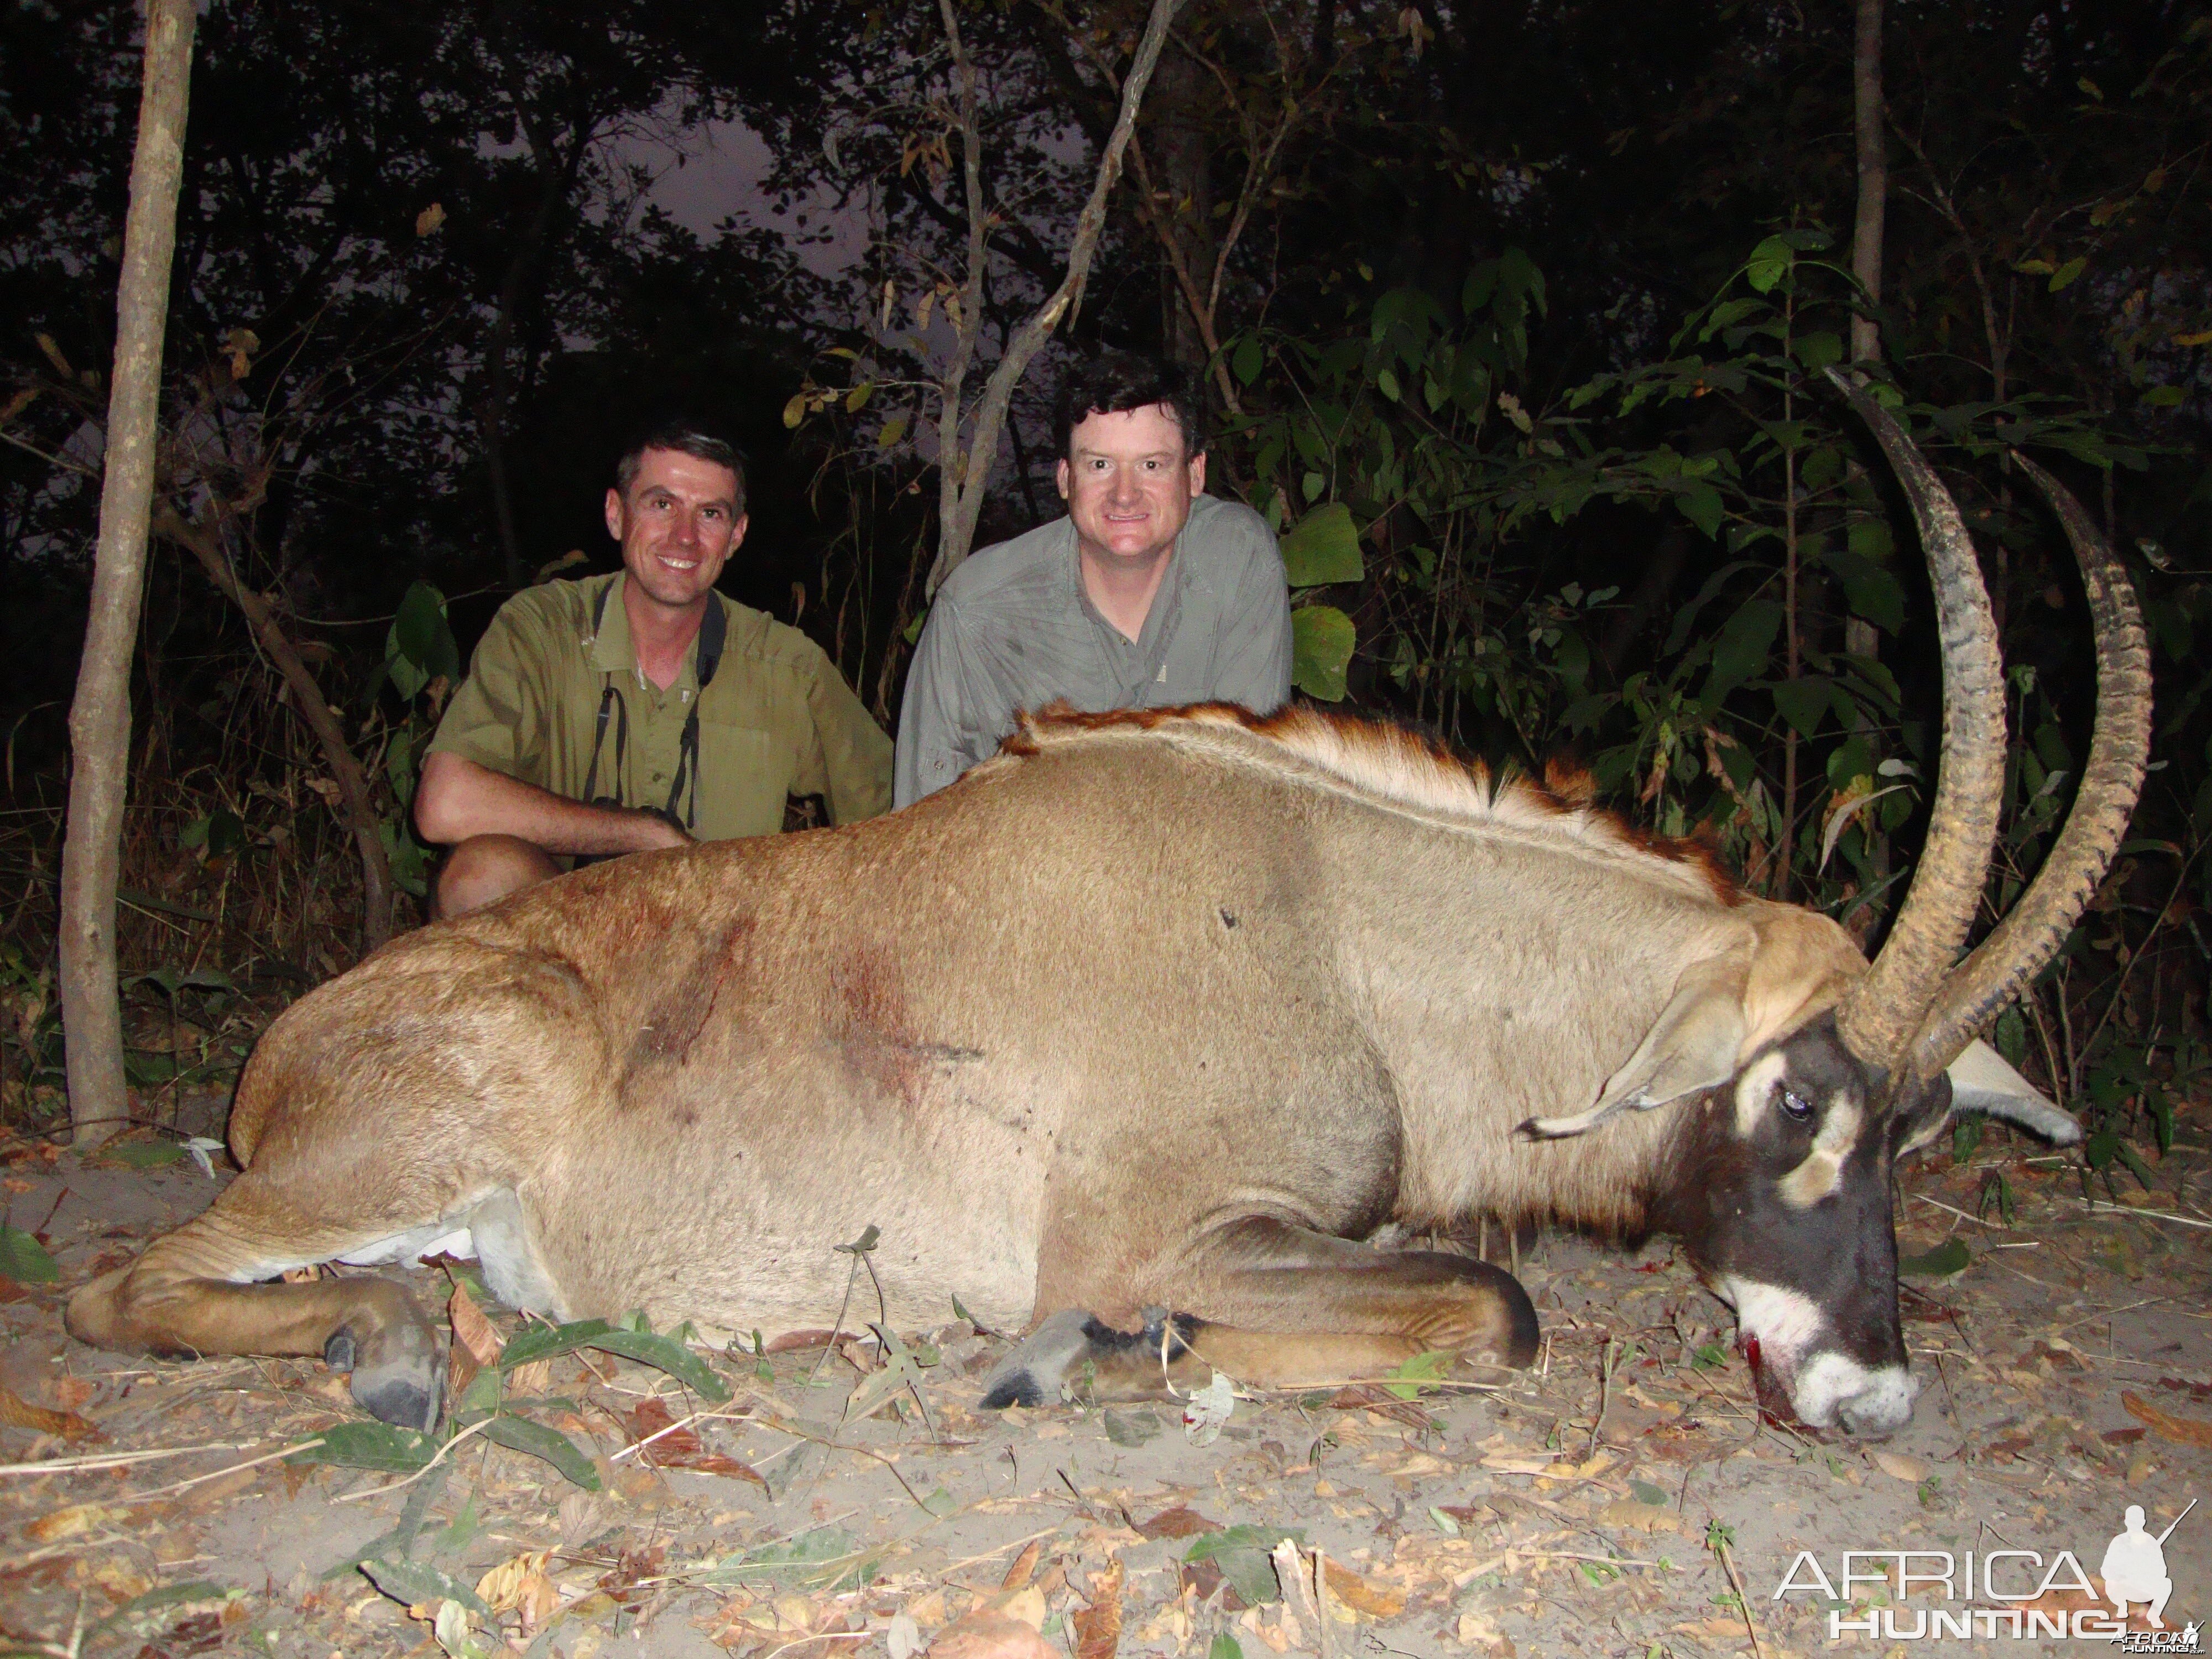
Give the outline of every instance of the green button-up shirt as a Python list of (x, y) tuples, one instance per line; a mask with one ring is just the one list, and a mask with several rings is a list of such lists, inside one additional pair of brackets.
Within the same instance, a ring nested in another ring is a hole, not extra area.
[[(696, 645), (671, 687), (655, 687), (636, 665), (617, 574), (546, 583), (516, 595), (500, 610), (472, 656), (468, 677), (446, 710), (429, 752), (448, 752), (569, 799), (583, 799), (597, 750), (595, 793), (631, 806), (665, 806), (678, 774), (682, 728), (696, 701), (701, 720), (696, 836), (708, 841), (778, 832), (788, 796), (822, 794), (840, 824), (880, 813), (890, 805), (892, 745), (821, 649), (803, 633), (716, 593), (728, 621), (724, 653), (702, 697), (698, 687)], [(617, 766), (617, 711), (600, 739), (596, 723), (604, 690), (611, 684), (627, 714), (627, 739)], [(607, 600), (595, 631), (592, 613), (603, 592)]]

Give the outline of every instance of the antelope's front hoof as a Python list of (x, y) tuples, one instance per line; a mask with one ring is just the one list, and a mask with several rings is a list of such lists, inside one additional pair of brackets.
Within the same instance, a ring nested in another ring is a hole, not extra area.
[(349, 1324), (340, 1328), (325, 1343), (325, 1360), (333, 1370), (350, 1371), (349, 1390), (357, 1404), (371, 1416), (398, 1427), (428, 1431), (435, 1429), (443, 1407), (443, 1357), (432, 1328), (410, 1322), (386, 1328), (363, 1337)]

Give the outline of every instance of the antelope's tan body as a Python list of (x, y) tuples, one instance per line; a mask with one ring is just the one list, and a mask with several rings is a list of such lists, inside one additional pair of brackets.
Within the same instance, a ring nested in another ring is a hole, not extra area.
[(2006, 923), (1954, 970), (1978, 903), (2002, 788), (2002, 666), (1986, 594), (1955, 506), (1893, 420), (1851, 387), (1919, 516), (1945, 631), (1945, 754), (1914, 890), (1872, 970), (1832, 921), (1743, 896), (1691, 848), (1642, 839), (1567, 785), (1503, 784), (1394, 729), (1297, 711), (1262, 722), (1231, 708), (1033, 719), (996, 759), (907, 811), (849, 828), (637, 857), (589, 869), (398, 942), (284, 1013), (242, 1077), (231, 1137), (244, 1172), (207, 1213), (76, 1294), (70, 1328), (98, 1345), (172, 1352), (323, 1353), (377, 1416), (428, 1425), (440, 1414), (439, 1336), (403, 1288), (378, 1276), (264, 1283), (311, 1262), (399, 1261), (466, 1234), (502, 1299), (559, 1318), (627, 1312), (742, 1334), (830, 1325), (851, 1269), (836, 1247), (879, 1229), (872, 1264), (896, 1326), (938, 1323), (957, 1297), (989, 1325), (1037, 1327), (986, 1392), (987, 1403), (1049, 1397), (1080, 1364), (1124, 1383), (1204, 1361), (1261, 1384), (1368, 1376), (1427, 1349), (1525, 1364), (1539, 1336), (1527, 1294), (1504, 1272), (1460, 1255), (1368, 1243), (1498, 1216), (1674, 1232), (1737, 1316), (1771, 1408), (1879, 1433), (1910, 1418), (1915, 1393), (1898, 1315), (1890, 1170), (1960, 1107), (2002, 1114), (2063, 1141), (2080, 1130), (1974, 1036), (2057, 947), (2124, 834), (2148, 744), (2148, 650), (2127, 578), (2075, 501), (2029, 463), (2080, 553), (2100, 655), (2098, 733), (2068, 828)]
[(1251, 1216), (1357, 1239), (1389, 1223), (1440, 1229), (1479, 1213), (1560, 1214), (1618, 1226), (1640, 1225), (1664, 1123), (1640, 1116), (1600, 1141), (1516, 1144), (1512, 1131), (1533, 1112), (1585, 1104), (1653, 1024), (1688, 963), (1764, 951), (1765, 1019), (1784, 1020), (1863, 964), (1839, 929), (1798, 910), (1740, 900), (1696, 855), (1645, 848), (1613, 821), (1526, 782), (1498, 787), (1392, 730), (1297, 714), (1262, 726), (1218, 708), (1176, 716), (1035, 726), (1030, 744), (908, 812), (834, 832), (732, 843), (602, 866), (404, 939), (293, 1006), (268, 1032), (241, 1079), (231, 1138), (244, 1173), (212, 1211), (80, 1298), (72, 1318), (96, 1340), (126, 1302), (142, 1321), (166, 1302), (315, 1261), (414, 1253), (465, 1227), (501, 1295), (560, 1318), (625, 1311), (737, 1332), (827, 1326), (839, 1311), (851, 1261), (831, 1247), (879, 1227), (875, 1263), (896, 1322), (936, 1322), (956, 1295), (982, 1320), (1008, 1328), (1066, 1307), (1122, 1318), (1153, 1304), (1233, 1326), (1281, 1326), (1215, 1280), (1207, 1237)]

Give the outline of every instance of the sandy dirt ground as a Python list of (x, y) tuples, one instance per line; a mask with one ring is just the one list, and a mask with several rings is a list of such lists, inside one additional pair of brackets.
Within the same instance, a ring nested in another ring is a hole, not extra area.
[[(89, 1351), (65, 1337), (59, 1316), (68, 1288), (209, 1200), (221, 1183), (185, 1160), (145, 1169), (22, 1142), (0, 1149), (7, 1220), (51, 1251), (54, 1281), (0, 1281), (0, 1650), (161, 1659), (192, 1653), (635, 1656), (1109, 1659), (1110, 1655), (1662, 1655), (2119, 1651), (2112, 1638), (2056, 1640), (2132, 1504), (2166, 1539), (2167, 1650), (2212, 1611), (2212, 1156), (2200, 1107), (2145, 1190), (2087, 1203), (2074, 1163), (1995, 1131), (1966, 1163), (1927, 1157), (1902, 1176), (1901, 1246), (1909, 1257), (1963, 1244), (1907, 1282), (1904, 1317), (1923, 1389), (1909, 1429), (1877, 1446), (1761, 1423), (1728, 1315), (1662, 1240), (1633, 1255), (1557, 1233), (1528, 1238), (1520, 1261), (1547, 1334), (1540, 1365), (1496, 1389), (1406, 1382), (1235, 1401), (1228, 1419), (1194, 1434), (1177, 1401), (979, 1413), (979, 1381), (1006, 1344), (957, 1318), (901, 1342), (919, 1380), (896, 1387), (872, 1340), (757, 1355), (705, 1354), (729, 1396), (718, 1401), (659, 1370), (591, 1347), (504, 1368), (494, 1345), (523, 1326), (494, 1304), (462, 1333), (492, 1359), (468, 1395), (566, 1467), (493, 1438), (494, 1418), (374, 1469), (311, 1461), (335, 1451), (366, 1462), (343, 1381), (309, 1361), (154, 1362)], [(466, 1269), (423, 1265), (406, 1274), (419, 1297), (449, 1306)], [(2014, 1218), (1985, 1204), (1998, 1175), (2010, 1183)]]

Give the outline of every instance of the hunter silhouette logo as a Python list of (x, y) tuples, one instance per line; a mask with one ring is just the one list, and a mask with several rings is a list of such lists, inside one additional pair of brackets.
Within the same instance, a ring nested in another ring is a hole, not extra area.
[(2154, 1538), (2145, 1531), (2145, 1512), (2140, 1505), (2128, 1505), (2124, 1516), (2124, 1530), (2110, 1540), (2100, 1569), (2107, 1599), (2114, 1605), (2117, 1618), (2126, 1620), (2130, 1603), (2145, 1603), (2148, 1620), (2154, 1629), (2166, 1629), (2161, 1615), (2173, 1586), (2166, 1572), (2162, 1544), (2197, 1503), (2193, 1498), (2179, 1516)]

